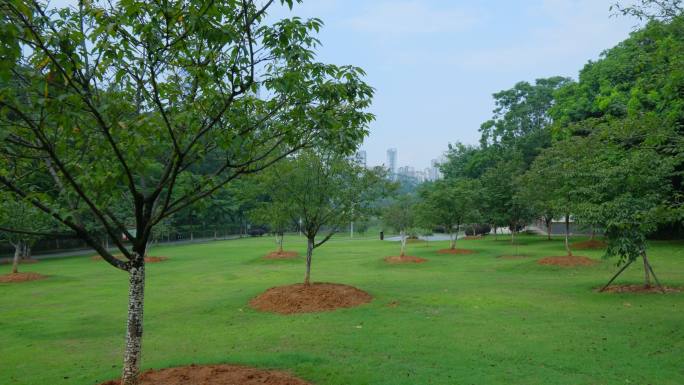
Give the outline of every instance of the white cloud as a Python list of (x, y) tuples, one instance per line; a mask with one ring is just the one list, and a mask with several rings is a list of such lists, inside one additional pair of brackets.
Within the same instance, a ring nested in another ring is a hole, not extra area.
[(353, 29), (362, 32), (369, 32), (377, 36), (389, 36), (426, 34), (443, 33), (459, 31), (470, 28), (478, 22), (479, 17), (472, 11), (454, 8), (437, 8), (425, 2), (415, 1), (387, 1), (373, 4), (365, 8), (360, 15), (348, 19), (346, 24)]

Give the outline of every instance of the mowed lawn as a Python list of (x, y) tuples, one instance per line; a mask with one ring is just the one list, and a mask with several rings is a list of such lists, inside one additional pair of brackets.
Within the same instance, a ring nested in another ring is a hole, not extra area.
[[(409, 254), (430, 259), (427, 263), (416, 265), (386, 265), (381, 258), (398, 254), (399, 243), (367, 239), (352, 240), (339, 236), (315, 251), (312, 270), (313, 281), (344, 283), (366, 290), (375, 297), (369, 305), (325, 313), (283, 316), (255, 311), (248, 306), (248, 301), (269, 287), (300, 282), (304, 273), (304, 258), (288, 261), (265, 261), (260, 257), (275, 247), (272, 237), (155, 248), (150, 254), (168, 256), (169, 261), (148, 265), (147, 274), (143, 368), (159, 368), (189, 364), (232, 363), (287, 370), (318, 385), (515, 384), (684, 384), (684, 294), (599, 294), (593, 289), (608, 280), (616, 268), (614, 258), (591, 267), (563, 268), (537, 265), (536, 258), (563, 254), (562, 240), (547, 241), (541, 237), (523, 236), (517, 250), (506, 241), (493, 239), (460, 241), (458, 246), (478, 251), (471, 255), (437, 255), (436, 250), (447, 246), (446, 242), (409, 244)], [(15, 284), (0, 284), (0, 385), (94, 384), (119, 376), (123, 349), (127, 294), (127, 275), (102, 262), (76, 256), (20, 266), (22, 270), (51, 275), (47, 280)], [(653, 266), (664, 284), (684, 287), (684, 243), (653, 242), (650, 250)], [(639, 283), (643, 272), (636, 263), (619, 282)], [(286, 238), (285, 248), (304, 252), (304, 240), (295, 236)], [(533, 258), (516, 260), (497, 259), (502, 254), (528, 254)], [(575, 254), (601, 259), (602, 251), (579, 251)], [(0, 274), (9, 273), (10, 266), (0, 266)]]

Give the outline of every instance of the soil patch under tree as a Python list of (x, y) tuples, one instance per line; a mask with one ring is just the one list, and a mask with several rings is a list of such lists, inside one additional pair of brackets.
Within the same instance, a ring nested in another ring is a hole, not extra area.
[(276, 251), (270, 253), (265, 256), (264, 255), (264, 259), (290, 259), (298, 257), (300, 255), (296, 252), (292, 251)]
[[(603, 292), (610, 293), (649, 293), (662, 294), (664, 289), (666, 293), (677, 293), (682, 291), (682, 289), (674, 287), (663, 286), (663, 290), (658, 286), (651, 285), (647, 286), (640, 284), (624, 284), (622, 285), (611, 285), (606, 288)], [(600, 288), (596, 289), (600, 291)]]
[(384, 258), (384, 261), (391, 264), (409, 264), (411, 263), (415, 264), (419, 263), (423, 263), (427, 261), (426, 259), (412, 256), (391, 256)]
[[(292, 376), (286, 372), (274, 370), (262, 370), (248, 367), (233, 365), (191, 365), (182, 367), (146, 371), (140, 377), (140, 385), (234, 385), (238, 384), (243, 385), (312, 385), (310, 383)], [(111, 380), (100, 385), (119, 385), (121, 380)]]
[(270, 288), (250, 301), (250, 306), (258, 310), (283, 314), (305, 313), (331, 311), (340, 308), (348, 308), (367, 303), (372, 300), (372, 296), (366, 292), (348, 285), (328, 283), (314, 283), (309, 285), (297, 284)]
[(582, 256), (552, 256), (540, 259), (538, 262), (541, 265), (550, 265), (566, 267), (586, 266), (590, 266), (594, 265), (598, 263), (598, 261)]
[(437, 251), (438, 254), (443, 254), (460, 255), (464, 255), (471, 254), (475, 253), (475, 251), (466, 249), (442, 249)]
[(2, 275), (0, 275), (0, 283), (16, 283), (32, 281), (48, 278), (48, 276), (36, 273), (30, 272), (19, 272), (17, 273), (13, 273)]

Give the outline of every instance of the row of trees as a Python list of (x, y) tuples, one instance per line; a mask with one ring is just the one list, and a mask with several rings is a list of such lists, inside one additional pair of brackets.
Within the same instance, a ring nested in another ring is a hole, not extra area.
[[(345, 155), (353, 152), (367, 134), (367, 123), (374, 117), (366, 111), (374, 90), (363, 81), (364, 71), (354, 66), (338, 66), (317, 62), (315, 53), (321, 20), (293, 18), (267, 22), (267, 11), (278, 4), (292, 7), (295, 0), (209, 2), (190, 0), (155, 2), (120, 2), (79, 1), (76, 7), (56, 9), (41, 1), (1, 0), (0, 7), (0, 195), (19, 209), (16, 221), (3, 222), (3, 233), (39, 236), (65, 233), (83, 240), (115, 268), (128, 274), (129, 298), (122, 385), (138, 384), (143, 326), (146, 251), (156, 227), (250, 174), (257, 174), (303, 150), (313, 148)], [(109, 239), (123, 257), (117, 259), (101, 242), (103, 238)], [(36, 228), (33, 215), (47, 219), (47, 228)]]
[[(534, 84), (520, 82), (511, 89), (494, 94), (496, 105), (493, 118), (481, 126), (482, 139), (479, 147), (456, 144), (450, 147), (446, 162), (441, 166), (446, 180), (429, 187), (423, 198), (425, 203), (436, 202), (443, 185), (451, 185), (448, 198), (473, 203), (470, 211), (444, 202), (437, 205), (445, 212), (478, 212), (478, 220), (495, 226), (509, 226), (512, 232), (535, 219), (542, 219), (549, 229), (553, 218), (564, 218), (566, 226), (565, 244), (568, 255), (572, 255), (568, 237), (570, 220), (594, 228), (602, 229), (608, 242), (607, 255), (619, 257), (620, 272), (639, 258), (643, 261), (646, 286), (655, 276), (647, 254), (647, 238), (659, 231), (681, 231), (684, 217), (682, 205), (684, 160), (684, 19), (678, 6), (665, 1), (670, 8), (660, 8), (656, 2), (646, 2), (636, 7), (616, 7), (620, 12), (633, 14), (649, 19), (648, 24), (615, 47), (604, 52), (598, 61), (587, 64), (581, 72), (578, 81), (557, 77), (537, 80)], [(468, 194), (459, 193), (463, 184), (476, 192), (472, 201)], [(458, 228), (459, 222), (442, 220), (444, 226)]]

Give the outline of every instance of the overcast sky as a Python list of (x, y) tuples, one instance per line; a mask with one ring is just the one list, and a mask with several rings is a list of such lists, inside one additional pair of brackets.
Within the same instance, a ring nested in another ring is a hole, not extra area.
[(576, 78), (579, 71), (588, 60), (597, 59), (602, 51), (625, 39), (637, 22), (632, 19), (611, 17), (610, 6), (614, 0), (310, 0), (306, 0), (290, 13), (279, 10), (276, 15), (294, 14), (304, 17), (316, 16), (324, 20), (325, 26), (320, 35), (323, 45), (318, 53), (321, 60), (338, 64), (352, 64), (364, 68), (368, 74), (367, 80), (376, 90), (372, 111), (377, 117), (363, 146), (367, 152), (369, 165), (385, 163), (387, 148), (397, 147), (399, 164), (423, 168), (446, 149), (449, 142), (478, 143), (480, 123), (490, 118), (493, 107), (492, 93), (511, 87), (518, 81), (560, 75)]
[[(305, 0), (291, 11), (278, 5), (269, 12), (272, 18), (292, 16), (321, 18), (326, 23), (319, 36), (323, 44), (319, 50), (319, 59), (324, 62), (359, 65), (368, 73), (367, 82), (377, 90), (371, 110), (377, 117), (371, 125), (371, 133), (363, 145), (370, 165), (386, 163), (386, 149), (393, 147), (398, 149), (398, 166), (409, 165), (422, 169), (446, 150), (449, 142), (478, 143), (480, 124), (490, 118), (494, 105), (491, 94), (500, 90), (510, 88), (519, 81), (559, 75), (576, 78), (579, 71), (587, 61), (597, 59), (602, 51), (625, 39), (636, 24), (635, 20), (622, 17), (612, 17), (608, 7), (617, 0)], [(76, 3), (76, 0), (53, 0), (50, 4), (57, 7)]]

